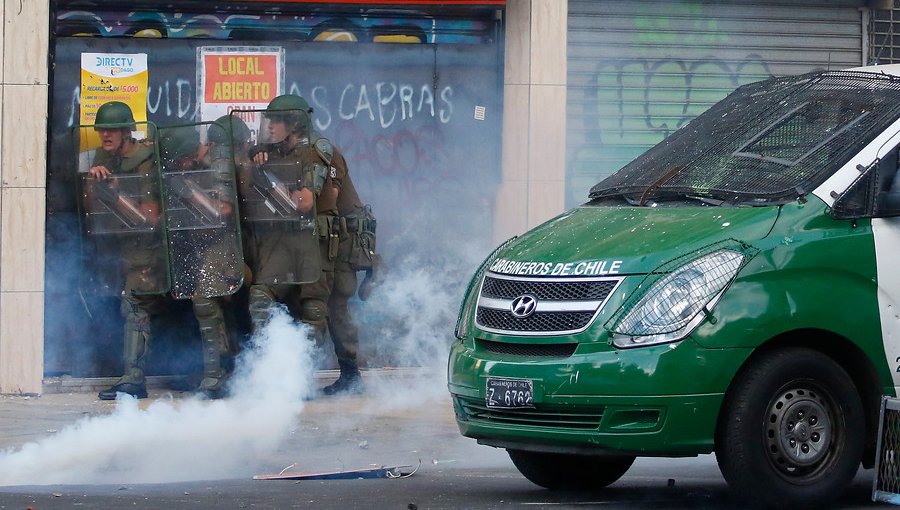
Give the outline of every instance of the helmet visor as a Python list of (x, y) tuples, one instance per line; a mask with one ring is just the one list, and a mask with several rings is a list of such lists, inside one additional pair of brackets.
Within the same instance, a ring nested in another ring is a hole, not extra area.
[(282, 110), (284, 111), (265, 112), (262, 117), (259, 139), (260, 143), (277, 143), (282, 141), (292, 134), (293, 134), (303, 143), (308, 140), (311, 129), (311, 119), (308, 112), (301, 110)]

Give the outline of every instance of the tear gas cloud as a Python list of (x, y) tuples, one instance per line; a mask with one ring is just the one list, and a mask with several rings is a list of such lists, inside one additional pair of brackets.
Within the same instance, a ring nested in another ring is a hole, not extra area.
[[(306, 329), (280, 310), (261, 334), (239, 358), (232, 396), (224, 400), (205, 401), (192, 398), (155, 401), (143, 410), (134, 399), (119, 400), (113, 414), (85, 419), (46, 439), (0, 455), (0, 485), (123, 483), (147, 483), (238, 478), (273, 469), (262, 464), (294, 430), (304, 407), (302, 397), (312, 392), (312, 376), (321, 365), (322, 351), (306, 338)], [(367, 352), (377, 359), (367, 361), (370, 367), (418, 367), (428, 372), (411, 383), (410, 377), (366, 378), (367, 392), (360, 405), (366, 412), (358, 415), (350, 413), (330, 424), (337, 430), (355, 431), (380, 412), (402, 409), (447, 413), (449, 398), (446, 385), (446, 363), (462, 294), (475, 268), (491, 247), (491, 208), (475, 199), (484, 192), (474, 181), (469, 189), (456, 188), (454, 195), (426, 196), (408, 206), (415, 214), (401, 216), (390, 229), (379, 230), (379, 250), (387, 259), (381, 282), (365, 303), (355, 299), (351, 303), (359, 329), (363, 362)], [(364, 201), (372, 203), (381, 228), (380, 210), (391, 208), (390, 195), (361, 187)], [(344, 454), (343, 460), (353, 465), (351, 454)], [(476, 203), (485, 207), (459, 206)]]
[(234, 394), (230, 399), (208, 401), (191, 398), (180, 400), (157, 400), (143, 410), (132, 397), (120, 398), (112, 414), (86, 418), (41, 441), (26, 444), (20, 450), (0, 453), (0, 485), (50, 484), (137, 483), (164, 482), (247, 477), (266, 455), (274, 451), (287, 435), (303, 408), (303, 398), (312, 391), (312, 355), (306, 326), (295, 324), (285, 311), (276, 310), (271, 320), (239, 358), (234, 380)]

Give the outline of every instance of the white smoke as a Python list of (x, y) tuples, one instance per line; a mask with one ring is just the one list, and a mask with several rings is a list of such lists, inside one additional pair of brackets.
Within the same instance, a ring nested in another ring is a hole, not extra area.
[(430, 403), (439, 406), (449, 400), (446, 373), (449, 350), (454, 339), (454, 331), (463, 292), (485, 251), (484, 247), (458, 245), (454, 253), (445, 252), (447, 259), (438, 264), (432, 259), (425, 263), (420, 255), (408, 255), (402, 259), (396, 270), (390, 270), (385, 276), (384, 281), (358, 309), (357, 322), (360, 328), (361, 351), (374, 346), (364, 344), (373, 340), (376, 357), (397, 363), (393, 367), (405, 368), (410, 375), (403, 377), (385, 377), (374, 379), (367, 387), (368, 399), (364, 402), (365, 407), (388, 409), (421, 409), (423, 404)]
[[(142, 407), (133, 397), (120, 398), (111, 415), (86, 418), (41, 441), (26, 444), (20, 449), (0, 452), (0, 485), (103, 484), (160, 483), (249, 477), (270, 467), (267, 462), (296, 427), (306, 398), (314, 393), (313, 376), (318, 355), (305, 325), (296, 323), (286, 312), (278, 308), (270, 322), (239, 357), (230, 397), (223, 400), (161, 399)], [(424, 263), (420, 256), (408, 254), (360, 307), (356, 320), (361, 330), (361, 342), (375, 338), (380, 357), (391, 359), (415, 375), (399, 377), (366, 377), (366, 393), (357, 402), (359, 413), (347, 413), (329, 422), (331, 430), (366, 430), (366, 421), (394, 411), (415, 409), (424, 413), (446, 414), (449, 407), (446, 379), (447, 358), (462, 293), (485, 249), (459, 247), (456, 254), (445, 253), (444, 271), (435, 271), (434, 259)], [(345, 461), (354, 460), (344, 451)]]
[(159, 400), (142, 409), (132, 397), (119, 398), (113, 414), (84, 419), (41, 441), (26, 444), (20, 450), (0, 453), (0, 485), (127, 483), (158, 483), (248, 476), (288, 435), (304, 406), (303, 399), (313, 391), (312, 345), (306, 326), (295, 324), (285, 311), (278, 309), (267, 326), (253, 339), (252, 346), (241, 354), (233, 381), (233, 396), (223, 400), (206, 401), (193, 398), (178, 400)]

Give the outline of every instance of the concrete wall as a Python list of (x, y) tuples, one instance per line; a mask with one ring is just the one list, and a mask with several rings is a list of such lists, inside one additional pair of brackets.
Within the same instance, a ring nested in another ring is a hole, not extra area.
[(47, 111), (48, 89), (49, 2), (36, 1), (4, 0), (0, 14), (2, 21), (0, 84), (0, 393), (40, 394), (43, 371), (44, 249)]
[(509, 0), (507, 6), (504, 87), (504, 117), (502, 162), (503, 180), (498, 194), (495, 221), (495, 235), (498, 242), (520, 233), (564, 211), (565, 198), (566, 96), (567, 62), (567, 0)]
[[(46, 164), (48, 80), (49, 3), (36, 0), (3, 0), (0, 15), (3, 21), (2, 50), (3, 64), (0, 70), (0, 215), (0, 394), (38, 394), (42, 392), (44, 329), (44, 246), (46, 203)], [(498, 199), (495, 229), (497, 240), (507, 239), (563, 211), (565, 191), (565, 149), (567, 0), (509, 0), (507, 10), (505, 73), (504, 85), (503, 180)]]

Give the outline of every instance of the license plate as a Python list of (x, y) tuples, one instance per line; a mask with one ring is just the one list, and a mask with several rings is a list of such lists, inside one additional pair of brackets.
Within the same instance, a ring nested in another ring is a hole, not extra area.
[(533, 381), (525, 379), (488, 378), (486, 382), (486, 404), (488, 408), (533, 408)]

